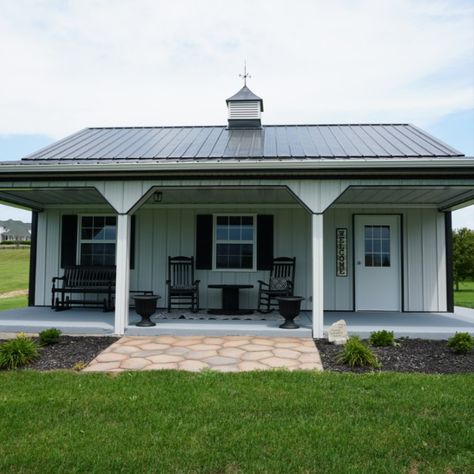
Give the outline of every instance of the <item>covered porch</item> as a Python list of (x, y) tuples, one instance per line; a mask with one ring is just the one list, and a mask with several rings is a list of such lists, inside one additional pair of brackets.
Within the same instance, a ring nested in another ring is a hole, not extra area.
[[(1, 190), (0, 199), (35, 210), (34, 231), (38, 239), (32, 253), (32, 274), (33, 290), (30, 304), (38, 306), (17, 311), (24, 315), (25, 327), (64, 327), (65, 331), (124, 334), (156, 333), (163, 334), (249, 334), (283, 335), (276, 320), (261, 321), (196, 319), (188, 320), (160, 320), (155, 328), (138, 329), (134, 324), (136, 315), (131, 307), (130, 290), (151, 290), (163, 297), (159, 306), (165, 306), (166, 290), (166, 263), (169, 256), (195, 254), (196, 217), (200, 214), (248, 215), (271, 214), (275, 219), (273, 240), (275, 256), (296, 257), (296, 293), (305, 297), (300, 329), (289, 334), (319, 338), (331, 323), (338, 319), (347, 319), (351, 333), (365, 335), (377, 328), (394, 330), (396, 334), (414, 337), (446, 337), (460, 328), (470, 328), (469, 323), (451, 314), (449, 267), (449, 247), (445, 238), (450, 232), (449, 210), (468, 204), (474, 197), (472, 180), (452, 179), (399, 180), (391, 179), (263, 179), (212, 179), (194, 180), (100, 181), (48, 183), (34, 182), (27, 187), (5, 185)], [(116, 266), (115, 311), (107, 314), (81, 308), (55, 313), (45, 306), (51, 302), (51, 277), (63, 274), (62, 258), (69, 245), (74, 247), (73, 258), (75, 263), (81, 263), (80, 219), (76, 228), (77, 238), (63, 242), (64, 227), (62, 217), (74, 214), (78, 216), (113, 216), (116, 223), (113, 258)], [(399, 215), (400, 275), (399, 310), (389, 312), (356, 310), (354, 287), (354, 218), (356, 214)], [(223, 271), (213, 267), (196, 272), (201, 282), (202, 308), (217, 308), (221, 293), (208, 288), (210, 283), (256, 284), (259, 278), (268, 279), (268, 273), (254, 268), (249, 271)], [(345, 267), (337, 269), (335, 260), (340, 257), (336, 242), (336, 229), (345, 229)], [(0, 314), (0, 327), (15, 327), (17, 321), (10, 311)], [(255, 309), (255, 293), (245, 292), (243, 308)]]
[[(324, 334), (332, 323), (340, 319), (345, 319), (350, 334), (366, 338), (373, 331), (385, 329), (394, 332), (396, 337), (405, 337), (427, 339), (446, 339), (456, 332), (468, 332), (474, 335), (474, 309), (455, 307), (455, 313), (433, 313), (341, 312), (325, 311), (324, 316)], [(166, 313), (159, 313), (152, 319), (158, 324), (152, 328), (139, 328), (135, 324), (140, 318), (131, 310), (129, 323), (125, 331), (125, 335), (178, 335), (182, 336), (197, 335), (221, 336), (228, 335), (245, 335), (275, 337), (312, 337), (312, 313), (304, 310), (297, 319), (300, 329), (294, 330), (285, 330), (278, 327), (283, 320), (275, 311), (265, 320), (220, 320), (212, 319), (204, 312), (192, 315), (192, 319), (163, 319)], [(88, 334), (103, 335), (114, 334), (114, 314), (90, 308), (75, 308), (67, 311), (67, 319), (64, 312), (55, 312), (46, 307), (29, 307), (0, 312), (0, 333), (14, 333), (18, 332), (35, 333), (51, 327), (58, 328), (66, 334)]]

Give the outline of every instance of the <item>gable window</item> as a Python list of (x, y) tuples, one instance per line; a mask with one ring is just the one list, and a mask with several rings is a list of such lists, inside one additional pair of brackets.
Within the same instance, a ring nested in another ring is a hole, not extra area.
[(214, 269), (219, 270), (255, 270), (256, 266), (256, 240), (255, 215), (214, 215)]
[(79, 223), (80, 227), (79, 232), (79, 261), (81, 265), (115, 265), (116, 239), (116, 216), (81, 216)]

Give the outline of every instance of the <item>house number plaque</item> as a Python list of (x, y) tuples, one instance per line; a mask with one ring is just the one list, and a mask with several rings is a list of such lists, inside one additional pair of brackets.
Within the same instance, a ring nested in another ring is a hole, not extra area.
[(347, 228), (337, 228), (336, 231), (336, 277), (347, 277)]

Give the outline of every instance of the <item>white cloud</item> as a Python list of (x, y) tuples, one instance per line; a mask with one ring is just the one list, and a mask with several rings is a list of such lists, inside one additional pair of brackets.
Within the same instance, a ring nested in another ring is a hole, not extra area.
[(224, 100), (241, 86), (237, 76), (245, 57), (254, 76), (250, 83), (251, 88), (265, 99), (265, 123), (373, 121), (408, 121), (426, 125), (446, 114), (474, 106), (473, 65), (474, 46), (473, 26), (474, 8), (470, 3), (402, 0), (366, 1), (242, 1), (231, 4), (222, 1), (90, 0), (52, 1), (0, 0), (0, 53), (2, 60), (0, 79), (0, 133), (42, 133), (58, 138), (86, 126), (108, 125), (223, 124), (226, 117)]

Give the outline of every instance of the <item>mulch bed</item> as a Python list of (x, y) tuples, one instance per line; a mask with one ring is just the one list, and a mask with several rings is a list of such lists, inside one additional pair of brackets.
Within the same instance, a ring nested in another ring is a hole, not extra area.
[(26, 368), (42, 371), (58, 369), (73, 369), (77, 363), (87, 364), (106, 348), (119, 339), (115, 337), (91, 336), (61, 336), (60, 341), (56, 344), (44, 346), (39, 349), (40, 357)]
[(343, 372), (365, 373), (372, 371), (390, 371), (403, 372), (436, 373), (441, 374), (474, 372), (474, 351), (464, 354), (454, 354), (447, 346), (447, 341), (442, 340), (403, 339), (398, 340), (399, 346), (387, 347), (371, 347), (383, 366), (379, 369), (367, 368), (353, 368), (336, 363), (336, 357), (343, 347), (331, 344), (325, 339), (319, 339), (315, 341), (320, 354), (324, 370)]

